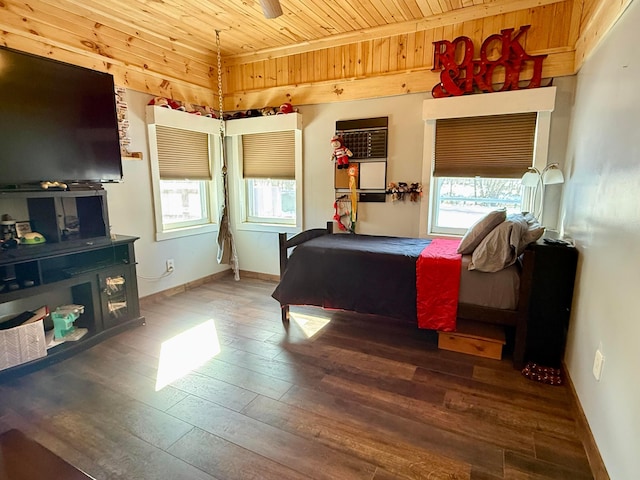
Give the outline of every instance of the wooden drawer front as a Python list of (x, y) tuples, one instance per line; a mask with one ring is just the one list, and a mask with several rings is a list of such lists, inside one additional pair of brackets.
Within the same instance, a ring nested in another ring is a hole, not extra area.
[(466, 322), (459, 320), (456, 332), (438, 332), (438, 348), (482, 357), (500, 360), (502, 356), (502, 349), (505, 342), (504, 331), (502, 327), (492, 325), (480, 324), (473, 322)]

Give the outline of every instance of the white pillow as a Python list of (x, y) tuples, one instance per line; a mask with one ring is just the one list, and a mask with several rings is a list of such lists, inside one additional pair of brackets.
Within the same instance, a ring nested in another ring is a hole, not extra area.
[(505, 221), (506, 217), (506, 209), (501, 209), (490, 212), (473, 224), (467, 231), (463, 237), (456, 253), (465, 254), (471, 254), (484, 238), (498, 225)]
[(511, 215), (507, 218), (518, 217), (522, 216), (527, 223), (528, 224), (528, 228), (522, 240), (524, 248), (520, 251), (520, 255), (522, 253), (528, 244), (536, 242), (544, 233), (545, 229), (531, 213), (528, 213), (520, 215), (518, 214)]

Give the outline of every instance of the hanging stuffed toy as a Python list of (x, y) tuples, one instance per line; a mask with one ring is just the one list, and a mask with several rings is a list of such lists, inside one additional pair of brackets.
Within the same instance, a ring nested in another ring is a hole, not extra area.
[(334, 150), (332, 156), (332, 161), (337, 162), (337, 169), (344, 169), (348, 168), (349, 164), (349, 158), (354, 154), (344, 145), (344, 141), (342, 137), (337, 135), (334, 135), (331, 140), (331, 145)]

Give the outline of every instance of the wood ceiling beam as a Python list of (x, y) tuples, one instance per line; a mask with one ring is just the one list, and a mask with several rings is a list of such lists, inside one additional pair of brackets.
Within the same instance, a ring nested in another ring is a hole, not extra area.
[[(338, 80), (291, 85), (224, 94), (225, 111), (244, 110), (269, 106), (277, 106), (285, 102), (291, 102), (295, 105), (306, 105), (356, 100), (414, 93), (424, 93), (431, 92), (433, 86), (439, 82), (439, 73), (431, 71), (429, 67), (419, 69), (361, 78), (350, 78)], [(544, 63), (542, 75), (545, 79), (561, 76), (572, 75), (576, 52), (558, 49), (558, 51), (532, 52), (536, 54), (549, 53)], [(524, 70), (522, 80), (530, 78), (532, 71)]]
[(490, 3), (464, 8), (422, 19), (403, 22), (345, 33), (333, 35), (320, 39), (312, 40), (288, 46), (265, 49), (250, 53), (246, 53), (224, 57), (225, 65), (235, 65), (255, 62), (274, 58), (282, 57), (364, 41), (411, 33), (488, 17), (564, 2), (569, 0), (498, 0)]

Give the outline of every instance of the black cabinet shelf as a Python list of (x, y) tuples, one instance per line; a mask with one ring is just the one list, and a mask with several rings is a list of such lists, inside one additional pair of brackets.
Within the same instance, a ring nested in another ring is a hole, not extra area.
[[(41, 294), (46, 293), (51, 291), (51, 285), (39, 285), (37, 286), (21, 288), (7, 293), (0, 294), (0, 303), (5, 303), (25, 298), (34, 297)], [(49, 282), (54, 283), (56, 288), (69, 288), (84, 283), (90, 282), (90, 279), (81, 277), (70, 279), (66, 279), (59, 282)]]
[(526, 359), (544, 366), (559, 368), (562, 364), (569, 325), (578, 257), (578, 250), (572, 246), (552, 245), (546, 244), (541, 240), (530, 247), (533, 252), (534, 268), (530, 300), (526, 347)]
[[(0, 370), (0, 381), (27, 373), (79, 352), (126, 328), (144, 323), (139, 310), (134, 243), (138, 237), (116, 235), (112, 237), (109, 233), (105, 191), (83, 191), (67, 192), (56, 191), (52, 192), (0, 192), (0, 201), (10, 199), (13, 206), (17, 200), (25, 202), (32, 229), (45, 236), (46, 243), (35, 245), (19, 245), (13, 248), (0, 249), (0, 302), (4, 310), (18, 314), (26, 310), (35, 310), (46, 303), (52, 312), (57, 307), (71, 302), (85, 306), (84, 312), (74, 323), (75, 327), (86, 328), (89, 332), (79, 340), (66, 342), (49, 348), (45, 356)], [(74, 218), (73, 228), (77, 231), (71, 236), (65, 230), (69, 224), (61, 221), (67, 213)]]

